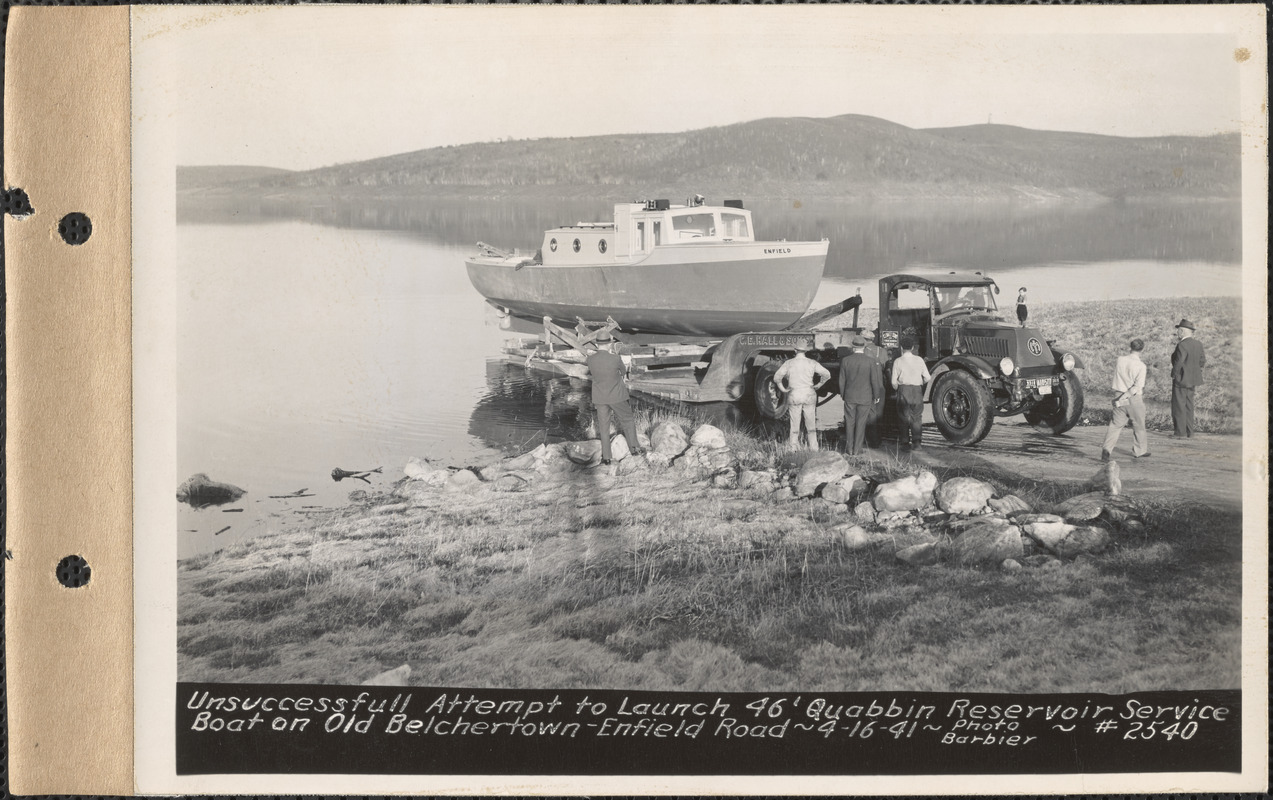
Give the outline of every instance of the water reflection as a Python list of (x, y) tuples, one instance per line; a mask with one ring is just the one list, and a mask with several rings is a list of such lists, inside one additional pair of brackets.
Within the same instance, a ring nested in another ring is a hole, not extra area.
[[(485, 445), (506, 455), (518, 455), (542, 444), (595, 437), (590, 386), (584, 381), (570, 377), (546, 375), (517, 364), (492, 359), (487, 362), (487, 393), (474, 405), (467, 431)], [(726, 430), (746, 431), (765, 438), (775, 439), (786, 435), (787, 423), (764, 419), (744, 405), (727, 403), (688, 404), (633, 394), (631, 403), (635, 411), (656, 420), (664, 416), (683, 418), (694, 424), (711, 424)]]
[[(914, 264), (943, 264), (958, 268), (998, 270), (1042, 264), (1140, 260), (1237, 264), (1241, 259), (1241, 208), (1239, 202), (1110, 202), (1097, 205), (935, 202), (854, 203), (824, 199), (799, 203), (761, 200), (747, 203), (754, 210), (758, 238), (831, 241), (826, 277), (852, 278), (897, 271)], [(610, 219), (613, 205), (610, 201), (447, 198), (353, 198), (333, 196), (303, 200), (276, 198), (180, 197), (177, 209), (179, 223), (254, 223), (296, 220), (344, 228), (403, 231), (446, 246), (469, 246), (479, 240), (533, 251), (540, 243), (544, 230), (564, 223)]]

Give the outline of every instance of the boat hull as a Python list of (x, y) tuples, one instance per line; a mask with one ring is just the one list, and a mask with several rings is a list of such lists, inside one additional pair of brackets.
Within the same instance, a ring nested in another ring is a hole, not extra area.
[(539, 323), (545, 315), (570, 326), (578, 319), (603, 322), (609, 316), (626, 332), (721, 337), (751, 330), (779, 330), (801, 318), (812, 302), (823, 275), (828, 245), (824, 242), (756, 242), (657, 247), (651, 255), (639, 261), (589, 265), (551, 266), (524, 263), (525, 259), (472, 258), (465, 262), (471, 282), (485, 298), (520, 318)]

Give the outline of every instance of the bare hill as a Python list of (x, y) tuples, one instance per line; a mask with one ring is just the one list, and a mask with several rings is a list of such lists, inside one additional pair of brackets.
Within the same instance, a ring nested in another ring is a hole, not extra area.
[(1234, 133), (1203, 137), (1129, 138), (990, 125), (918, 130), (873, 117), (845, 115), (832, 118), (772, 118), (682, 133), (613, 135), (491, 142), (441, 147), (307, 171), (246, 175), (233, 181), (238, 191), (253, 187), (272, 194), (321, 191), (391, 195), (464, 194), (671, 195), (697, 190), (716, 196), (739, 191), (831, 197), (1003, 197), (1088, 199), (1137, 197), (1234, 198), (1240, 195), (1239, 137)]

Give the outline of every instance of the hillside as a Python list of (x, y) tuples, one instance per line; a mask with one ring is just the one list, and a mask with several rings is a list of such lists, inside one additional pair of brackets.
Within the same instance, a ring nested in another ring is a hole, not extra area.
[(291, 171), (272, 167), (241, 165), (227, 166), (178, 166), (176, 172), (176, 188), (179, 193), (200, 190), (240, 182), (253, 182), (269, 177), (276, 177), (291, 173)]
[[(255, 189), (275, 195), (339, 189), (343, 193), (387, 195), (518, 194), (679, 196), (689, 189), (720, 197), (743, 187), (751, 194), (884, 198), (963, 197), (1100, 200), (1106, 198), (1154, 197), (1190, 199), (1237, 198), (1240, 192), (1239, 138), (1236, 133), (1202, 137), (1129, 138), (984, 125), (936, 129), (913, 129), (873, 117), (845, 115), (828, 119), (772, 118), (682, 133), (616, 135), (491, 142), (441, 147), (307, 171), (235, 176), (235, 171), (254, 168), (226, 168), (220, 188)], [(198, 192), (214, 187), (182, 181), (178, 186)]]

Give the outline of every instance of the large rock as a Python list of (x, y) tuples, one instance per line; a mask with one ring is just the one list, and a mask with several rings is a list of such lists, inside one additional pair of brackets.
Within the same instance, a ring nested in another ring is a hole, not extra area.
[(955, 477), (941, 484), (933, 495), (939, 508), (948, 513), (955, 514), (975, 514), (981, 512), (995, 492), (994, 488), (985, 482), (969, 477)]
[(1059, 523), (1064, 522), (1064, 518), (1056, 514), (1040, 513), (1023, 513), (1012, 517), (1013, 521), (1020, 525), (1026, 525), (1038, 522), (1052, 522)]
[(1127, 527), (1130, 523), (1143, 521), (1143, 514), (1140, 505), (1126, 495), (1106, 496), (1104, 503), (1101, 517), (1120, 526)]
[(601, 459), (601, 441), (596, 439), (590, 439), (581, 441), (573, 441), (565, 443), (563, 450), (566, 456), (573, 463), (586, 466), (596, 465)]
[(1033, 523), (1025, 527), (1026, 534), (1039, 543), (1043, 548), (1061, 558), (1071, 558), (1081, 553), (1101, 552), (1109, 544), (1109, 534), (1104, 529), (1090, 526), (1078, 526), (1066, 523)]
[(895, 556), (900, 560), (913, 566), (929, 566), (937, 563), (940, 556), (938, 546), (934, 543), (924, 543), (910, 546), (896, 552)]
[(798, 497), (813, 497), (820, 488), (847, 476), (849, 472), (849, 463), (841, 454), (831, 451), (817, 452), (803, 464), (798, 471), (793, 486)]
[(535, 451), (535, 463), (533, 467), (534, 471), (543, 475), (557, 475), (574, 470), (575, 466), (566, 454), (564, 443), (556, 443), (549, 445), (545, 445)]
[(850, 475), (839, 480), (827, 484), (822, 491), (822, 497), (830, 502), (847, 504), (854, 503), (869, 492), (869, 485), (864, 478), (858, 475)]
[(615, 461), (621, 461), (629, 456), (631, 452), (629, 445), (625, 436), (618, 434), (611, 439), (611, 447), (612, 459)]
[(1070, 522), (1086, 522), (1096, 519), (1101, 513), (1106, 503), (1106, 495), (1101, 492), (1094, 492), (1072, 497), (1057, 506), (1055, 512)]
[(727, 447), (713, 448), (697, 445), (692, 446), (680, 457), (675, 462), (678, 467), (714, 474), (725, 471), (731, 471), (736, 470), (737, 460), (732, 450)]
[(446, 492), (458, 493), (471, 491), (481, 485), (481, 481), (476, 474), (467, 469), (460, 469), (451, 474), (443, 487)]
[(1014, 525), (1004, 520), (996, 518), (989, 518), (982, 521), (977, 525), (967, 530), (955, 540), (952, 551), (954, 559), (960, 564), (998, 564), (1007, 559), (1015, 559), (1023, 556), (1023, 547), (1020, 530)]
[(915, 476), (911, 476), (880, 485), (876, 490), (873, 500), (876, 511), (914, 510), (923, 508), (932, 502), (932, 493), (938, 482), (932, 472), (924, 471)]
[(514, 471), (530, 469), (534, 469), (538, 460), (541, 460), (545, 455), (547, 451), (547, 444), (541, 444), (533, 450), (523, 454), (506, 460), (502, 466), (509, 471)]
[(213, 481), (204, 473), (199, 473), (192, 476), (178, 487), (176, 497), (178, 501), (186, 503), (195, 508), (200, 508), (212, 505), (219, 505), (235, 501), (247, 492), (243, 489), (230, 484)]
[(1121, 491), (1120, 467), (1116, 461), (1111, 460), (1102, 464), (1101, 468), (1088, 480), (1086, 487), (1095, 491), (1111, 495), (1118, 495)]
[(361, 685), (368, 686), (406, 686), (411, 674), (411, 668), (407, 663), (381, 673), (363, 681)]
[(877, 535), (870, 533), (858, 524), (844, 524), (833, 529), (846, 549), (855, 550), (869, 546), (877, 541)]
[(691, 446), (699, 446), (712, 449), (718, 449), (728, 447), (723, 430), (709, 424), (703, 424), (697, 427), (691, 437), (689, 442)]
[(1028, 513), (1032, 511), (1031, 507), (1020, 498), (1015, 495), (1010, 494), (1000, 498), (992, 498), (986, 502), (991, 509), (1007, 517), (1012, 517), (1017, 514)]
[(1081, 526), (1075, 528), (1055, 552), (1059, 556), (1063, 558), (1070, 558), (1083, 554), (1100, 553), (1109, 545), (1110, 537), (1109, 532), (1100, 527), (1088, 526)]
[(410, 457), (403, 470), (405, 476), (412, 480), (425, 480), (438, 471), (447, 471), (443, 468), (434, 467), (427, 458)]
[(856, 505), (853, 510), (854, 516), (861, 522), (865, 524), (873, 524), (876, 520), (876, 514), (875, 509), (872, 503), (867, 500)]
[(652, 427), (649, 435), (650, 447), (652, 451), (669, 457), (669, 461), (685, 452), (689, 446), (689, 442), (684, 431), (679, 424), (667, 420), (659, 422)]

